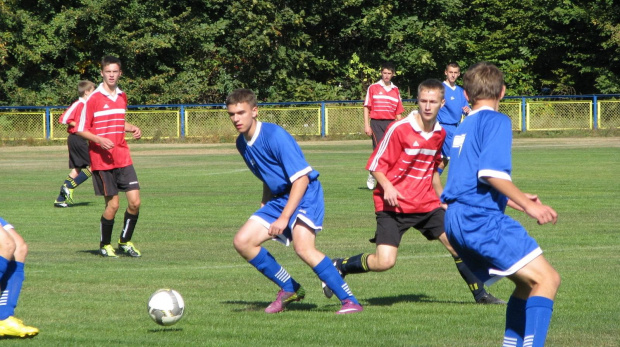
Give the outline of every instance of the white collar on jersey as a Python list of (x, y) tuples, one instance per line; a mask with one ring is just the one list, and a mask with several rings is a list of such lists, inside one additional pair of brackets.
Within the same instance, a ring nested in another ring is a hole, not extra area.
[(442, 128), (439, 122), (435, 121), (434, 127), (432, 132), (426, 132), (422, 130), (417, 122), (417, 111), (413, 110), (406, 118), (411, 125), (414, 131), (415, 131), (421, 134), (424, 138), (428, 140), (432, 135), (433, 132), (441, 131)]
[(443, 84), (449, 88), (454, 91), (454, 89), (455, 91), (457, 86), (456, 83), (454, 87), (452, 87), (448, 82), (444, 81)]
[[(252, 137), (249, 142), (246, 139), (246, 142), (248, 146), (252, 146), (253, 144), (256, 140), (260, 133), (262, 126), (262, 122), (258, 121), (257, 120), (256, 128)], [(245, 140), (245, 137), (244, 138)]]
[(471, 111), (470, 112), (467, 116), (468, 117), (480, 111), (485, 110), (495, 111), (492, 107), (488, 106), (483, 106), (479, 108)]
[(382, 86), (385, 90), (389, 92), (390, 91), (394, 88), (398, 88), (397, 87), (393, 82), (388, 86), (382, 81), (384, 80), (380, 80), (376, 83)]

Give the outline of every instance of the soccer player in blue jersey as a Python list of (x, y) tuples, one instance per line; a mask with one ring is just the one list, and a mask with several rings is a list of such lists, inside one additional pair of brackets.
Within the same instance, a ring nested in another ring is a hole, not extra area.
[(445, 218), (445, 227), (450, 243), (473, 272), (488, 285), (506, 276), (517, 285), (507, 305), (504, 346), (543, 346), (545, 341), (552, 313), (555, 296), (560, 285), (560, 276), (545, 258), (538, 244), (517, 221), (504, 214), (506, 205), (522, 211), (542, 224), (557, 222), (557, 213), (550, 207), (542, 204), (536, 195), (526, 194), (520, 191), (511, 180), (511, 153), (512, 131), (510, 117), (497, 111), (505, 92), (503, 73), (495, 66), (484, 61), (469, 68), (464, 77), (464, 87), (466, 95), (473, 109), (456, 130), (451, 150), (451, 167), (441, 200), (448, 205)]
[(440, 110), (437, 119), (440, 124), (446, 131), (446, 137), (442, 149), (442, 162), (438, 168), (439, 175), (448, 164), (450, 157), (450, 148), (456, 127), (460, 124), (462, 117), (470, 112), (469, 104), (464, 94), (464, 90), (460, 86), (456, 85), (456, 81), (460, 75), (460, 67), (457, 62), (452, 62), (446, 65), (445, 73), (446, 79), (443, 83), (445, 91), (445, 104)]
[(363, 309), (328, 257), (316, 249), (315, 244), (316, 235), (322, 228), (324, 213), (324, 203), (322, 186), (318, 180), (319, 173), (307, 163), (299, 146), (291, 135), (278, 125), (257, 121), (258, 109), (256, 96), (250, 89), (237, 89), (227, 96), (226, 103), (227, 111), (233, 124), (240, 134), (236, 142), (236, 146), (249, 169), (263, 184), (263, 192), (260, 207), (246, 222), (235, 235), (233, 243), (238, 253), (264, 275), (281, 288), (276, 299), (265, 310), (266, 314), (282, 312), (290, 302), (299, 301), (305, 297), (305, 291), (261, 244), (268, 240), (275, 239), (287, 245), (292, 241), (295, 252), (337, 296), (342, 301), (342, 307), (336, 314), (345, 314), (359, 312)]
[(1, 292), (0, 299), (0, 337), (15, 337), (22, 338), (36, 336), (40, 331), (35, 327), (24, 325), (22, 321), (14, 317), (14, 313), (21, 290), (24, 279), (24, 264), (28, 249), (27, 245), (22, 237), (15, 230), (13, 226), (0, 217), (0, 288)]

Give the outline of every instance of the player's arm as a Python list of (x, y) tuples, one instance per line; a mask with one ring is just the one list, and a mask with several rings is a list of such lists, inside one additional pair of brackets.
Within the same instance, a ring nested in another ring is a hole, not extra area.
[(379, 171), (371, 171), (371, 173), (376, 180), (379, 185), (383, 188), (384, 192), (384, 199), (390, 206), (399, 207), (398, 199), (405, 199), (392, 184), (384, 173)]
[[(443, 187), (441, 181), (439, 173), (436, 170), (433, 174), (432, 180), (432, 184), (433, 188), (435, 191), (437, 196), (440, 198), (443, 191)], [(441, 202), (440, 206), (445, 210), (447, 209), (447, 204)]]
[(289, 194), (289, 198), (279, 218), (271, 224), (268, 233), (272, 236), (281, 234), (286, 228), (292, 215), (297, 208), (307, 189), (309, 182), (309, 177), (305, 174), (293, 182)]
[(82, 137), (94, 143), (98, 144), (104, 149), (108, 150), (114, 147), (114, 145), (113, 141), (107, 138), (101, 137), (94, 134), (87, 130), (83, 130), (85, 131), (80, 131), (76, 132), (77, 135)]
[(370, 109), (368, 106), (364, 106), (364, 130), (367, 136), (372, 136), (372, 129), (370, 125)]
[(554, 225), (557, 221), (557, 212), (553, 210), (550, 206), (543, 205), (535, 195), (527, 195), (522, 192), (510, 181), (505, 179), (493, 177), (485, 177), (487, 181), (490, 185), (509, 198), (508, 205), (512, 207), (516, 205), (521, 208), (516, 208), (523, 211), (531, 217), (537, 220), (540, 225), (552, 222)]
[(125, 132), (129, 132), (133, 133), (134, 140), (135, 139), (140, 139), (141, 137), (141, 129), (138, 127), (127, 122), (125, 122)]

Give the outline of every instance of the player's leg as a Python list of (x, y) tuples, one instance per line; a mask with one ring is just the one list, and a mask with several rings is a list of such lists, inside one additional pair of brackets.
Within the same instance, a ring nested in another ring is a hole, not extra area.
[(299, 257), (312, 268), (319, 278), (338, 298), (342, 302), (343, 306), (337, 313), (341, 314), (359, 312), (363, 310), (360, 304), (351, 291), (348, 285), (334, 266), (331, 259), (315, 248), (315, 242), (316, 236), (315, 231), (303, 222), (298, 221), (292, 231), (294, 249)]
[(450, 244), (445, 233), (443, 233), (437, 238), (444, 246), (452, 256), (459, 273), (468, 286), (476, 302), (482, 304), (505, 304), (506, 302), (493, 296), (485, 290), (483, 282), (477, 278), (474, 274), (458, 255), (454, 249)]
[(141, 202), (140, 199), (140, 190), (133, 190), (125, 192), (128, 202), (128, 206), (123, 217), (123, 225), (118, 244), (118, 248), (119, 252), (132, 257), (140, 257), (141, 253), (131, 241), (139, 216), (139, 210)]
[(505, 340), (516, 339), (517, 343), (521, 341), (529, 346), (544, 346), (552, 314), (554, 301), (561, 282), (560, 275), (541, 254), (509, 277), (516, 285), (513, 295), (509, 301), (509, 306), (507, 310)]
[[(24, 278), (23, 263), (27, 251), (27, 247), (21, 236), (15, 232), (11, 225), (0, 219), (4, 227), (0, 227), (0, 287), (2, 291), (0, 298), (0, 336), (8, 336), (23, 337), (36, 335), (39, 331), (37, 328), (24, 325), (22, 321), (14, 317), (14, 313), (21, 289)], [(16, 261), (16, 254), (20, 261)]]
[(233, 244), (237, 252), (253, 266), (266, 277), (276, 284), (281, 289), (278, 293), (276, 300), (269, 305), (264, 311), (268, 313), (277, 313), (283, 311), (290, 302), (298, 301), (304, 298), (305, 294), (304, 288), (292, 278), (284, 267), (281, 266), (262, 244), (266, 241), (272, 239), (272, 236), (268, 234), (268, 222), (259, 218), (251, 218), (241, 227), (234, 237)]

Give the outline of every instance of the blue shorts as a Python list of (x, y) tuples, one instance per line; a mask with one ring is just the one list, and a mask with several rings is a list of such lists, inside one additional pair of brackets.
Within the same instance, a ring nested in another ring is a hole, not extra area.
[[(301, 221), (315, 231), (315, 234), (322, 229), (324, 214), (324, 200), (322, 186), (318, 180), (314, 180), (309, 183), (308, 187), (297, 208), (291, 217), (288, 226), (283, 233), (274, 239), (288, 246), (292, 240), (292, 230), (298, 221)], [(289, 198), (289, 194), (284, 194), (270, 200), (262, 207), (253, 214), (250, 218), (259, 222), (267, 229), (275, 221), (279, 218)]]
[(443, 124), (441, 124), (442, 128), (444, 128), (446, 132), (446, 136), (442, 147), (442, 158), (445, 158), (450, 159), (450, 153), (453, 141), (455, 130), (456, 132), (457, 125)]
[(519, 223), (501, 211), (470, 206), (458, 203), (449, 204), (445, 217), (445, 230), (450, 243), (455, 250), (476, 276), (487, 285), (492, 284), (503, 277), (513, 274), (537, 257), (543, 253), (536, 242)]
[(6, 229), (14, 229), (14, 227), (9, 223), (7, 221), (0, 217), (0, 226)]

